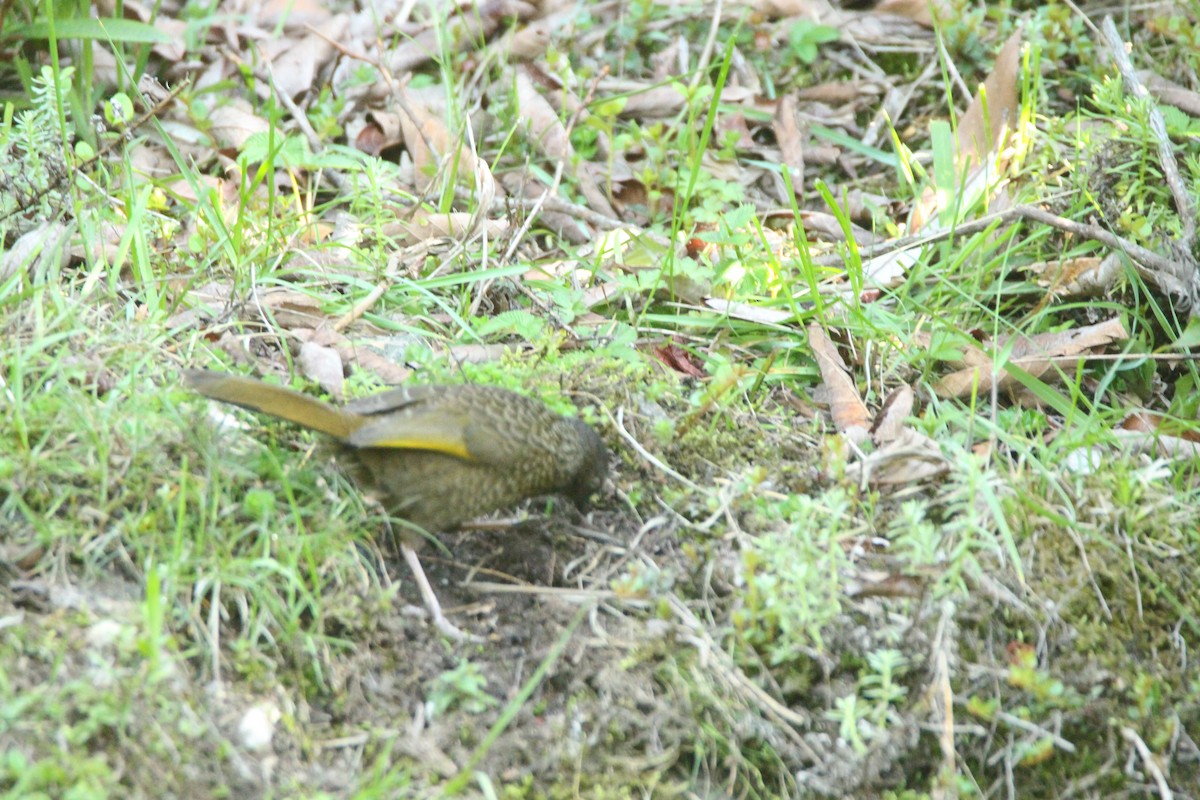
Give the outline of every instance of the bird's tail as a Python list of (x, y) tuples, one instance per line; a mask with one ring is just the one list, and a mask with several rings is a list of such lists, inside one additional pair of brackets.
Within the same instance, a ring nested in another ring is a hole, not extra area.
[(209, 398), (259, 411), (344, 440), (365, 421), (362, 416), (339, 408), (301, 393), (246, 377), (203, 370), (187, 370), (184, 374), (184, 382), (189, 388)]

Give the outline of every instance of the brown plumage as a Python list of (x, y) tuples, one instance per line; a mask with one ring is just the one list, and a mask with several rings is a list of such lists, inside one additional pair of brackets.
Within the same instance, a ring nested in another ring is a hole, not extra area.
[[(350, 460), (354, 477), (381, 492), (390, 513), (429, 533), (454, 528), (463, 522), (533, 496), (560, 493), (581, 505), (602, 486), (607, 474), (607, 455), (598, 434), (582, 420), (558, 415), (538, 401), (500, 388), (470, 385), (414, 386), (394, 389), (337, 407), (297, 392), (241, 376), (194, 370), (185, 372), (185, 384), (202, 395), (272, 415), (335, 437)], [(448, 626), (438, 607), (430, 609), (439, 625)], [(416, 554), (404, 553), (413, 567)], [(436, 605), (431, 591), (425, 603)]]

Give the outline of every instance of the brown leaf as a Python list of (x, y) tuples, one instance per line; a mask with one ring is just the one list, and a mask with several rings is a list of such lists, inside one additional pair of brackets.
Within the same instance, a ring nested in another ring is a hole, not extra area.
[(1164, 104), (1172, 106), (1195, 118), (1200, 118), (1200, 94), (1148, 70), (1142, 70), (1137, 73), (1151, 95)]
[(309, 294), (281, 287), (257, 288), (255, 296), (258, 303), (265, 309), (269, 310), (271, 318), (278, 327), (288, 330), (303, 328), (314, 328), (329, 318), (322, 310), (320, 302)]
[(1052, 298), (1071, 298), (1100, 296), (1125, 274), (1119, 256), (1114, 252), (1103, 258), (1092, 256), (1059, 261), (1055, 260), (1028, 265), (1024, 269), (1038, 276), (1037, 285), (1047, 288)]
[(343, 334), (328, 327), (312, 329), (295, 329), (290, 334), (302, 343), (310, 342), (314, 344), (334, 349), (345, 367), (356, 367), (375, 373), (386, 383), (393, 386), (402, 383), (411, 375), (411, 370), (390, 360), (369, 346), (353, 343)]
[(861, 481), (865, 476), (866, 484), (873, 486), (888, 486), (907, 485), (931, 479), (948, 472), (949, 464), (935, 440), (910, 428), (904, 428), (896, 438), (871, 453), (864, 459), (848, 468), (848, 475), (855, 476)]
[(270, 74), (277, 88), (289, 97), (295, 98), (308, 91), (312, 90), (317, 71), (333, 57), (335, 51), (331, 42), (340, 40), (345, 35), (349, 22), (345, 15), (338, 15), (322, 22), (321, 35), (311, 33), (302, 37), (274, 58), (270, 64)]
[(211, 125), (210, 134), (223, 147), (228, 147), (239, 150), (250, 137), (256, 134), (264, 134), (269, 131), (270, 125), (266, 120), (256, 114), (246, 100), (235, 97), (228, 103), (213, 110), (209, 117)]
[[(402, 88), (397, 92), (397, 103), (402, 112), (398, 118), (405, 146), (413, 160), (415, 185), (421, 194), (426, 194), (436, 186), (443, 169), (456, 169), (451, 179), (478, 193), (476, 205), (483, 213), (490, 208), (499, 189), (487, 164), (475, 154), (468, 144), (454, 139), (437, 111), (422, 100), (428, 95)], [(380, 116), (381, 121), (387, 118)]]
[(600, 83), (600, 91), (625, 95), (626, 99), (620, 113), (621, 117), (644, 120), (672, 117), (686, 107), (687, 99), (686, 86), (673, 84), (661, 86), (653, 86), (627, 80), (605, 80)]
[[(385, 225), (383, 231), (385, 235), (396, 238), (401, 245), (409, 245), (427, 240), (446, 237), (461, 240), (473, 234), (481, 221), (478, 216), (465, 212), (431, 213), (418, 208), (409, 220), (401, 220)], [(509, 231), (509, 225), (506, 219), (484, 220), (489, 238), (495, 240), (507, 235)]]
[(53, 271), (65, 266), (69, 261), (70, 254), (66, 245), (69, 239), (71, 228), (60, 223), (45, 222), (25, 232), (9, 247), (0, 252), (0, 284), (18, 272), (32, 273), (43, 270)]
[[(554, 164), (563, 162), (565, 174), (574, 175), (589, 208), (603, 215), (614, 218), (618, 217), (596, 177), (603, 174), (603, 169), (588, 162), (578, 162), (566, 128), (558, 114), (539, 90), (534, 78), (541, 73), (531, 72), (530, 65), (523, 65), (515, 71), (517, 98), (522, 117), (527, 121), (531, 138), (538, 149)], [(578, 105), (578, 99), (568, 96), (568, 102), (572, 105)]]
[(924, 577), (894, 573), (885, 573), (877, 571), (861, 572), (847, 579), (844, 591), (848, 597), (918, 598), (923, 596), (927, 581)]
[[(1128, 337), (1120, 318), (1114, 318), (1107, 321), (1077, 329), (1034, 336), (1002, 337), (996, 341), (992, 352), (1003, 351), (1011, 340), (1012, 347), (1008, 362), (1037, 378), (1045, 376), (1052, 378), (1059, 373), (1051, 368), (1065, 359)], [(990, 365), (969, 367), (946, 376), (933, 387), (938, 396), (964, 398), (976, 393), (985, 394), (990, 392), (994, 381), (998, 379), (997, 388), (1001, 390), (1013, 389), (1023, 384), (1004, 369), (997, 377), (993, 360)], [(1071, 372), (1069, 361), (1065, 371)]]
[[(1019, 109), (1020, 50), (1023, 42), (1022, 32), (1019, 27), (1004, 44), (989, 75), (983, 85), (983, 92), (978, 92), (959, 123), (957, 134), (959, 167), (963, 171), (969, 171), (978, 165), (987, 153), (998, 151), (1008, 134), (1014, 130)], [(986, 96), (986, 118), (983, 97)]]
[(853, 441), (860, 442), (866, 439), (870, 421), (870, 415), (836, 347), (829, 339), (820, 325), (813, 323), (808, 326), (809, 342), (817, 361), (823, 380), (823, 385), (829, 393), (829, 406), (835, 427)]
[(776, 139), (782, 158), (782, 162), (789, 170), (789, 176), (793, 190), (802, 190), (804, 185), (805, 168), (803, 136), (797, 117), (798, 105), (795, 94), (784, 95), (779, 103), (773, 119), (773, 126)]
[(696, 378), (704, 377), (705, 373), (698, 359), (691, 353), (671, 341), (653, 348), (653, 353), (659, 360), (679, 373)]
[(914, 405), (914, 393), (910, 386), (905, 384), (892, 391), (886, 399), (876, 418), (871, 431), (873, 441), (878, 445), (884, 444), (896, 440), (906, 427), (906, 420), (912, 413)]
[(928, 187), (919, 202), (914, 204), (909, 224), (910, 234), (919, 231), (950, 203), (962, 203), (964, 194), (969, 201), (972, 195), (977, 196), (987, 189), (995, 170), (1003, 170), (1004, 162), (991, 163), (990, 154), (999, 153), (1008, 136), (1015, 130), (1019, 109), (1020, 50), (1022, 43), (1022, 33), (1019, 27), (1008, 39), (998, 55), (992, 70), (958, 124), (955, 159), (957, 176), (967, 175), (961, 187)]
[(907, 18), (925, 27), (933, 27), (933, 17), (930, 7), (929, 0), (882, 0), (873, 7), (873, 12), (891, 14)]

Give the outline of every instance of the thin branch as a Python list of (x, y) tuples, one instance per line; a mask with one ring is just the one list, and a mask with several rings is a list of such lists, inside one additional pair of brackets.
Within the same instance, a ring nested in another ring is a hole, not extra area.
[(1158, 146), (1159, 160), (1167, 183), (1174, 198), (1177, 212), (1181, 218), (1182, 230), (1179, 243), (1185, 253), (1191, 254), (1195, 242), (1197, 223), (1197, 210), (1180, 174), (1173, 147), (1166, 131), (1165, 121), (1155, 102), (1139, 79), (1129, 58), (1126, 45), (1120, 36), (1111, 16), (1106, 16), (1102, 23), (1104, 38), (1112, 53), (1126, 90), (1136, 98), (1147, 103), (1149, 124)]

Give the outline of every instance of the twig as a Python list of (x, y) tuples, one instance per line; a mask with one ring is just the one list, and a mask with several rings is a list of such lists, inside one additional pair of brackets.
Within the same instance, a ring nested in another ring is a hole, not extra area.
[(746, 700), (756, 702), (766, 715), (786, 724), (780, 728), (788, 737), (815, 765), (823, 760), (799, 734), (796, 728), (808, 727), (810, 720), (777, 700), (751, 679), (738, 667), (731, 656), (718, 646), (696, 616), (673, 592), (667, 598), (669, 606), (682, 627), (691, 635), (685, 638), (700, 651), (701, 660), (709, 673), (721, 679), (736, 693)]
[(1101, 24), (1106, 42), (1110, 48), (1126, 89), (1136, 98), (1147, 103), (1149, 125), (1158, 146), (1159, 159), (1166, 181), (1175, 201), (1177, 214), (1181, 217), (1182, 231), (1178, 243), (1184, 253), (1191, 255), (1195, 240), (1197, 225), (1197, 211), (1181, 177), (1171, 142), (1167, 134), (1164, 119), (1157, 106), (1138, 77), (1129, 58), (1125, 43), (1120, 36), (1111, 16), (1106, 16)]
[(381, 298), (391, 285), (390, 281), (385, 280), (374, 287), (371, 292), (358, 302), (345, 314), (334, 323), (333, 330), (337, 332), (341, 332), (352, 323), (363, 316)]
[(693, 491), (700, 491), (700, 487), (696, 484), (664, 463), (644, 448), (633, 435), (628, 432), (623, 423), (624, 407), (618, 407), (614, 422), (614, 427), (618, 432), (640, 456), (659, 470), (675, 479)]
[(1161, 768), (1140, 735), (1130, 727), (1122, 726), (1120, 730), (1122, 737), (1135, 748), (1146, 770), (1152, 777), (1156, 783), (1161, 800), (1172, 800), (1173, 794), (1166, 780)]
[[(1190, 265), (1160, 255), (1153, 251), (1122, 238), (1098, 226), (1073, 221), (1031, 205), (1022, 205), (981, 217), (955, 227), (928, 234), (909, 237), (860, 249), (860, 255), (864, 260), (981, 232), (996, 223), (1007, 224), (1019, 218), (1043, 224), (1085, 239), (1096, 241), (1106, 246), (1123, 252), (1131, 258), (1135, 268), (1142, 277), (1165, 292), (1192, 301)], [(842, 263), (842, 256), (834, 254), (813, 260), (819, 265), (826, 266)]]
[[(157, 115), (163, 109), (181, 92), (191, 84), (190, 80), (182, 81), (164, 97), (147, 110), (144, 114), (133, 121), (117, 136), (96, 151), (92, 157), (74, 165), (76, 172), (100, 160), (111, 152), (119, 144), (127, 141), (127, 137)], [(33, 194), (23, 204), (19, 203), (14, 210), (0, 217), (0, 224), (20, 213), (24, 213), (26, 209), (66, 183), (65, 180), (55, 182)]]
[(1073, 743), (1063, 738), (1059, 735), (1042, 727), (1007, 712), (996, 711), (996, 719), (1010, 726), (1049, 738), (1056, 748), (1069, 753), (1075, 753), (1077, 749)]
[(713, 10), (709, 32), (697, 63), (689, 89), (691, 93), (695, 92), (701, 80), (706, 76), (708, 66), (714, 53), (721, 20), (723, 13), (723, 0), (716, 0), (715, 6)]

